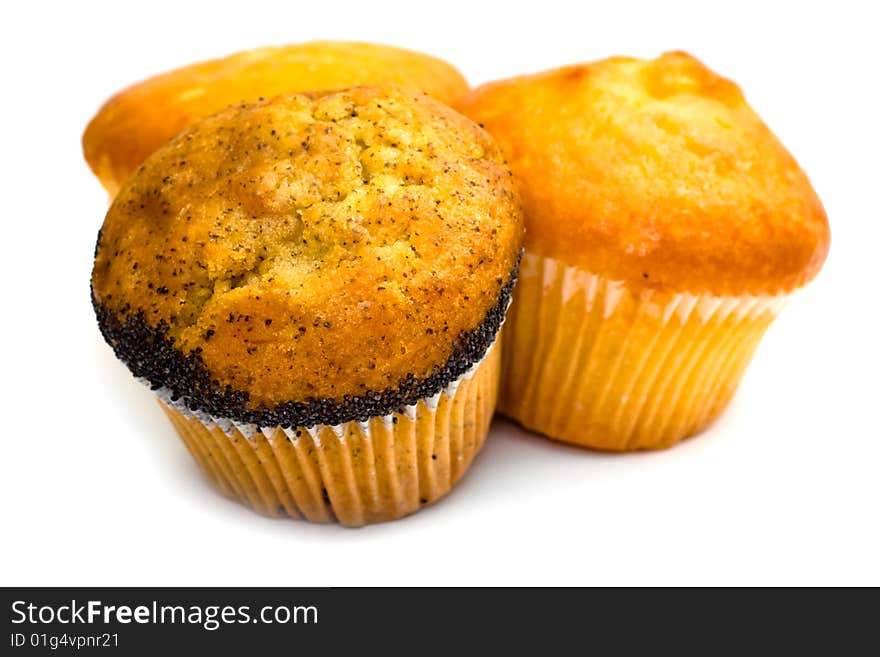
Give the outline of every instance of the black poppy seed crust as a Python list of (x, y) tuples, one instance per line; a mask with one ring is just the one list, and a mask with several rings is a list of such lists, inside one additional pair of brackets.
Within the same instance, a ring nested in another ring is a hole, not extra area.
[(461, 333), (453, 344), (453, 352), (442, 366), (437, 366), (429, 376), (419, 379), (410, 374), (395, 387), (354, 396), (347, 395), (340, 401), (325, 398), (283, 402), (271, 408), (261, 406), (254, 409), (248, 408), (249, 393), (228, 386), (221, 388), (205, 366), (198, 348), (186, 354), (177, 349), (174, 339), (168, 335), (169, 327), (164, 321), (155, 326), (148, 322), (143, 310), (132, 312), (122, 319), (98, 302), (93, 291), (92, 302), (102, 334), (118, 358), (127, 365), (133, 375), (147, 380), (153, 390), (164, 388), (170, 391), (170, 400), (182, 404), (191, 411), (207, 413), (213, 417), (264, 427), (308, 427), (320, 424), (335, 425), (351, 421), (366, 421), (370, 418), (400, 412), (403, 407), (432, 396), (460, 377), (475, 363), (479, 362), (494, 341), (502, 324), (516, 280), (521, 254), (511, 274), (500, 291), (497, 303), (489, 309), (481, 323), (471, 330)]

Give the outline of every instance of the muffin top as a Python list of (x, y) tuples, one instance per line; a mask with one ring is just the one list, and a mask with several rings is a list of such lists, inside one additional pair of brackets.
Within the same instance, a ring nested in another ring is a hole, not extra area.
[(377, 44), (326, 41), (257, 49), (176, 69), (141, 82), (117, 94), (107, 102), (89, 124), (83, 137), (83, 151), (89, 165), (110, 193), (114, 194), (125, 180), (148, 155), (196, 120), (215, 113), (233, 104), (318, 89), (337, 89), (359, 85), (392, 83), (420, 90), (448, 104), (464, 93), (469, 87), (461, 74), (446, 62), (424, 54)]
[(135, 375), (167, 389), (191, 409), (262, 426), (330, 424), (384, 414), (436, 392), (481, 358), (497, 332), (509, 297), (522, 243), (522, 217), (517, 191), (499, 150), (487, 133), (461, 115), (425, 95), (396, 87), (360, 87), (342, 91), (289, 96), (234, 107), (198, 122), (149, 157), (121, 189), (108, 212), (98, 239), (92, 282), (93, 300), (104, 336)]
[(682, 292), (725, 294), (777, 294), (802, 285), (817, 273), (829, 249), (829, 230), (826, 215), (803, 170), (747, 104), (740, 89), (685, 53), (672, 52), (650, 61), (620, 57), (487, 84), (465, 95), (456, 107), (486, 128), (500, 145), (519, 183), (526, 217), (526, 249), (631, 285)]

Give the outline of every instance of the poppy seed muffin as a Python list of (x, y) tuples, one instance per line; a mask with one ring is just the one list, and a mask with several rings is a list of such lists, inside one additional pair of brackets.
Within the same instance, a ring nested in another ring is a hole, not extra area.
[(400, 517), (445, 494), (464, 471), (485, 437), (495, 402), (500, 356), (492, 347), (504, 316), (515, 277), (522, 239), (521, 209), (511, 175), (491, 138), (475, 124), (427, 96), (395, 87), (361, 87), (343, 91), (290, 96), (234, 107), (196, 123), (151, 156), (118, 192), (99, 235), (92, 280), (93, 301), (103, 335), (121, 360), (159, 392), (164, 407), (197, 460), (220, 488), (261, 510), (357, 525)]
[(83, 151), (88, 164), (112, 196), (148, 155), (195, 121), (237, 103), (318, 89), (336, 89), (369, 84), (397, 84), (422, 91), (449, 105), (468, 89), (467, 82), (453, 66), (431, 56), (399, 48), (369, 43), (319, 41), (284, 46), (260, 48), (190, 65), (149, 78), (118, 93), (103, 106), (89, 124), (83, 136)]
[(506, 334), (500, 410), (530, 428), (557, 439), (601, 449), (618, 450), (666, 447), (700, 430), (721, 412), (731, 397), (763, 333), (789, 294), (816, 276), (827, 254), (830, 236), (825, 210), (798, 164), (746, 102), (739, 87), (685, 53), (672, 52), (650, 61), (619, 57), (491, 83), (473, 90), (458, 103), (458, 109), (488, 129), (505, 153), (522, 193), (527, 231), (526, 252)]

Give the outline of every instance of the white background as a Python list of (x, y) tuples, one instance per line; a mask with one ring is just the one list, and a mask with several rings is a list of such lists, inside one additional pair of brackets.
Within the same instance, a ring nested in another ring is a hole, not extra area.
[[(880, 189), (877, 18), (867, 13), (873, 3), (667, 2), (485, 3), (283, 2), (241, 1), (233, 3), (6, 3), (0, 17), (2, 218), (2, 412), (0, 583), (24, 585), (695, 584), (880, 584), (880, 465), (878, 321)], [(92, 113), (115, 90), (156, 72), (239, 49), (316, 38), (358, 39), (402, 45), (444, 57), (459, 67), (472, 83), (615, 54), (654, 56), (667, 49), (686, 49), (743, 86), (750, 101), (802, 163), (827, 207), (833, 234), (830, 257), (816, 282), (798, 294), (771, 328), (726, 415), (701, 436), (666, 452), (612, 456), (551, 444), (499, 419), (470, 473), (445, 501), (402, 521), (355, 530), (261, 517), (215, 493), (194, 465), (147, 389), (137, 385), (99, 337), (89, 301), (88, 286), (94, 241), (106, 208), (106, 196), (82, 159), (79, 138)]]

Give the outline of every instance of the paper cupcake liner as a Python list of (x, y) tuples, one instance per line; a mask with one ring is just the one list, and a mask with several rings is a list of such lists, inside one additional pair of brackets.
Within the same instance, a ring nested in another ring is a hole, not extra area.
[(666, 447), (701, 430), (723, 410), (736, 388), (762, 336), (789, 295), (728, 297), (629, 290), (626, 286), (553, 259), (525, 253), (506, 328), (499, 410), (528, 428), (557, 439), (599, 449), (618, 451)]
[(171, 402), (160, 390), (159, 400), (166, 414), (200, 467), (223, 494), (242, 501), (264, 514), (289, 516), (317, 522), (337, 521), (346, 526), (359, 526), (403, 517), (444, 496), (466, 471), (485, 440), (496, 403), (501, 356), (497, 339), (478, 364), (437, 394), (388, 415), (374, 417), (365, 422), (353, 421), (333, 426), (259, 428), (191, 412)]

